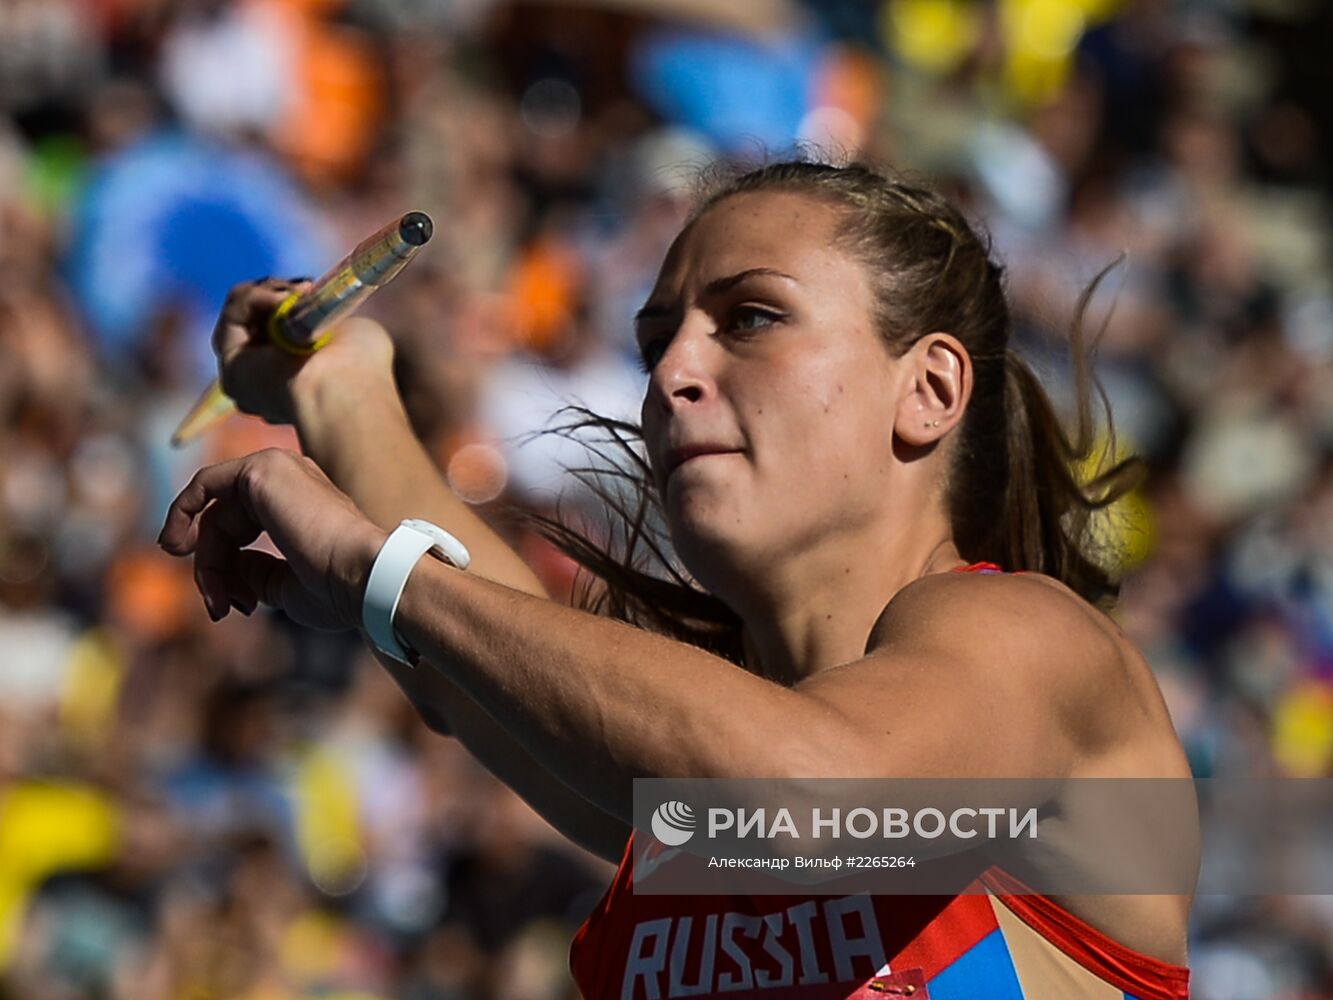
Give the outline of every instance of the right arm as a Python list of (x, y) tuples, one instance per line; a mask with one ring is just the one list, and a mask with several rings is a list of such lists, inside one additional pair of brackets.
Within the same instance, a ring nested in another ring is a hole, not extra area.
[[(256, 331), (285, 292), (247, 284), (233, 291), (214, 336), (225, 387), (241, 408), (276, 423), (294, 423), (304, 452), (378, 525), (388, 531), (405, 517), (422, 517), (444, 526), (467, 546), (473, 558), (470, 572), (526, 594), (548, 597), (540, 581), (517, 554), (450, 490), (412, 431), (392, 378), (392, 344), (381, 326), (366, 319), (346, 320), (335, 341), (310, 359), (295, 359), (266, 344)], [(592, 853), (614, 864), (620, 861), (630, 828), (564, 784), (458, 687), (424, 662), (416, 670), (385, 657), (377, 657), (433, 731), (455, 735), (477, 759), (564, 835)]]
[[(440, 524), (461, 540), (473, 556), (470, 571), (510, 588), (546, 598), (544, 587), (521, 558), (448, 488), (412, 431), (390, 375), (386, 380), (375, 378), (324, 380), (296, 398), (296, 426), (304, 452), (379, 526), (389, 530), (406, 516), (419, 516)], [(390, 658), (377, 657), (434, 731), (454, 734), (480, 762), (514, 790), (566, 837), (598, 856), (615, 863), (621, 859), (629, 828), (582, 797), (549, 772), (464, 692), (424, 661), (415, 670)]]

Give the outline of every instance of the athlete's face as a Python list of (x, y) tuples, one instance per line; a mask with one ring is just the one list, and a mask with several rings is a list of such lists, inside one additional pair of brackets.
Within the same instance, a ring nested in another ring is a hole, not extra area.
[(675, 240), (637, 324), (637, 340), (651, 375), (641, 414), (652, 467), (678, 554), (705, 586), (716, 587), (737, 571), (760, 569), (772, 559), (842, 536), (849, 537), (883, 512), (892, 450), (892, 417), (902, 375), (874, 326), (870, 283), (864, 265), (833, 243), (841, 210), (825, 202), (801, 194), (769, 192), (731, 196), (705, 213)]

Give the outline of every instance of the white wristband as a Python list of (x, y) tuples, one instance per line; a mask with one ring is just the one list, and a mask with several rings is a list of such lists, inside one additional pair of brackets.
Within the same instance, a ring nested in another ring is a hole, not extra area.
[(400, 598), (412, 571), (423, 555), (427, 552), (460, 569), (466, 569), (470, 561), (469, 551), (458, 539), (433, 523), (419, 519), (405, 519), (391, 532), (375, 559), (367, 581), (362, 610), (362, 623), (372, 643), (383, 653), (404, 663), (413, 664), (416, 658), (402, 644), (394, 631), (393, 620)]

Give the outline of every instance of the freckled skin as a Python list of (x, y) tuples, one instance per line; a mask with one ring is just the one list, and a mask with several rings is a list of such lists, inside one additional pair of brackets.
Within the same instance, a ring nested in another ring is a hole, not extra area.
[[(643, 425), (677, 551), (699, 580), (723, 596), (732, 580), (753, 579), (774, 552), (843, 543), (883, 514), (892, 449), (892, 408), (901, 375), (873, 324), (872, 293), (864, 266), (833, 244), (840, 210), (800, 195), (769, 192), (734, 196), (711, 209), (676, 239), (648, 302), (673, 310), (643, 407)], [(691, 460), (665, 479), (661, 460), (670, 442), (683, 440), (736, 445), (743, 453)], [(728, 331), (729, 308), (748, 303), (779, 309), (786, 318), (741, 338)], [(746, 280), (723, 302), (708, 300), (703, 288), (713, 280), (761, 266), (786, 273), (796, 281), (766, 276)]]

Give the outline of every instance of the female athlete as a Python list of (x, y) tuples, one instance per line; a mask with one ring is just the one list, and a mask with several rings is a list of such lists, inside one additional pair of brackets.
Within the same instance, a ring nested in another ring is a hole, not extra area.
[[(170, 553), (194, 556), (196, 583), (213, 618), (266, 603), (315, 628), (359, 628), (371, 570), (400, 518), (423, 518), (443, 527), (472, 552), (468, 571), (425, 557), (408, 570), (390, 630), (411, 665), (381, 658), (431, 726), (454, 735), (567, 837), (620, 866), (610, 890), (577, 935), (570, 963), (586, 1000), (719, 996), (827, 999), (876, 996), (1176, 1000), (1187, 995), (1187, 895), (1052, 897), (994, 892), (946, 897), (665, 897), (632, 894), (631, 783), (635, 777), (1189, 777), (1157, 683), (1143, 659), (1102, 611), (1111, 583), (1084, 549), (1089, 512), (1116, 494), (1123, 465), (1083, 488), (1069, 466), (1089, 445), (1088, 371), (1076, 336), (1081, 426), (1071, 445), (1033, 375), (1008, 347), (1009, 321), (1000, 268), (962, 214), (938, 194), (864, 167), (780, 162), (731, 179), (709, 197), (674, 242), (635, 326), (648, 378), (641, 424), (652, 482), (685, 577), (662, 583), (590, 556), (638, 627), (551, 602), (524, 562), (447, 489), (412, 434), (391, 377), (392, 343), (375, 323), (352, 320), (332, 346), (302, 362), (265, 345), (262, 322), (291, 286), (271, 281), (236, 288), (215, 333), (225, 388), (244, 410), (296, 426), (307, 457), (274, 450), (201, 469), (170, 507), (160, 542)], [(265, 532), (284, 558), (246, 548)]]

